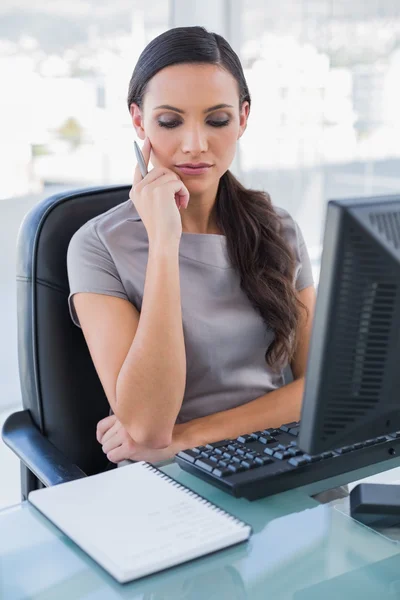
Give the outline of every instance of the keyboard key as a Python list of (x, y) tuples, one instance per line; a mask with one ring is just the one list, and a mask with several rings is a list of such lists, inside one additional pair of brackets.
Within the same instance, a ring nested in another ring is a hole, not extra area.
[(280, 427), (280, 430), (284, 432), (289, 432), (290, 429), (298, 427), (298, 422), (293, 422), (291, 423), (285, 424)]
[(290, 426), (286, 425), (282, 425), (280, 428), (281, 431), (285, 432), (289, 432)]
[(243, 465), (242, 463), (238, 466), (241, 466), (244, 470), (245, 471), (249, 470), (250, 468), (249, 463), (246, 462), (248, 461), (243, 461)]
[(227, 449), (233, 452), (235, 452), (238, 446), (236, 445), (238, 444), (228, 444), (227, 448), (229, 448)]
[(254, 452), (247, 452), (245, 455), (246, 458), (253, 459), (256, 455), (256, 453)]
[(244, 455), (246, 451), (245, 450), (241, 448), (237, 448), (236, 450), (236, 454), (240, 456), (243, 456)]
[(299, 434), (299, 427), (297, 427), (289, 429), (289, 434), (293, 435), (297, 437)]
[(216, 448), (214, 451), (215, 454), (218, 455), (222, 455), (222, 451), (221, 448)]
[(275, 442), (276, 442), (276, 438), (275, 438), (272, 436), (260, 436), (258, 440), (260, 443), (265, 444), (269, 444)]
[(208, 458), (211, 454), (212, 452), (209, 450), (204, 450), (206, 451), (202, 451), (200, 455), (201, 456), (205, 458)]
[(236, 473), (237, 471), (237, 465), (229, 464), (227, 468), (231, 473)]
[(219, 457), (214, 455), (211, 455), (209, 458), (209, 460), (215, 463), (217, 463), (219, 461)]
[(242, 466), (246, 469), (250, 469), (255, 467), (256, 465), (252, 462), (254, 461), (247, 460), (243, 460), (241, 463)]
[(340, 454), (344, 454), (349, 452), (355, 448), (352, 446), (344, 446), (346, 447), (339, 448), (335, 450), (336, 452)]
[(206, 447), (208, 449), (213, 449), (225, 446), (231, 440), (225, 440), (227, 439), (211, 443), (212, 444), (207, 444)]
[(245, 467), (240, 464), (235, 464), (236, 470), (236, 472), (242, 472), (246, 470)]
[(232, 474), (232, 471), (226, 468), (215, 468), (212, 473), (214, 475), (218, 477), (225, 477)]
[(303, 454), (303, 458), (307, 460), (307, 462), (309, 462), (313, 463), (322, 460), (321, 455), (315, 455)]
[(330, 458), (334, 456), (334, 453), (330, 451), (323, 453), (320, 455), (322, 459), (325, 459)]
[(211, 472), (212, 472), (215, 467), (215, 463), (206, 458), (200, 458), (202, 459), (197, 459), (194, 464), (199, 467), (206, 471)]
[(288, 449), (288, 454), (293, 457), (302, 455), (304, 453), (299, 448), (295, 448), (293, 447)]
[(192, 453), (193, 451), (194, 453), (199, 455), (201, 452), (200, 448), (199, 447), (195, 447), (191, 449)]
[(186, 451), (181, 451), (179, 454), (179, 456), (183, 458), (189, 462), (194, 463), (197, 458), (198, 458), (198, 454), (192, 450), (184, 450)]
[(275, 452), (273, 456), (276, 459), (281, 460), (292, 457), (290, 456), (292, 455), (288, 453), (290, 452), (285, 451), (277, 451), (279, 452)]
[(259, 465), (264, 465), (269, 464), (274, 462), (273, 459), (267, 456), (259, 456), (261, 457), (257, 457), (254, 459), (254, 463), (256, 463)]
[(223, 456), (228, 459), (231, 459), (232, 458), (232, 454), (229, 452), (224, 452)]
[(266, 449), (265, 447), (264, 453), (271, 456), (273, 455), (275, 451), (275, 447), (267, 447)]
[(303, 465), (308, 464), (308, 462), (305, 458), (301, 457), (293, 457), (287, 462), (290, 464), (295, 467), (301, 466)]
[(241, 463), (241, 457), (235, 456), (232, 457), (232, 462), (236, 464), (236, 463), (239, 464)]
[(241, 443), (245, 443), (249, 441), (249, 440), (253, 441), (255, 439), (251, 437), (252, 436), (247, 434), (245, 435), (239, 436), (237, 439), (237, 441)]
[(218, 463), (218, 466), (221, 467), (225, 468), (229, 464), (228, 461), (224, 460), (220, 460)]

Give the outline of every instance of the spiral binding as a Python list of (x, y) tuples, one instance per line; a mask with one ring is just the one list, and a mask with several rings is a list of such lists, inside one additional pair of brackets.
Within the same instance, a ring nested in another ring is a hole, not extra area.
[(200, 501), (200, 503), (213, 509), (213, 511), (224, 516), (235, 523), (243, 528), (249, 527), (251, 532), (252, 530), (251, 526), (226, 511), (208, 500), (203, 496), (186, 487), (179, 483), (171, 477), (153, 465), (143, 460), (143, 466), (150, 471), (154, 472), (163, 479), (167, 480), (175, 487), (183, 491), (191, 497), (195, 498)]

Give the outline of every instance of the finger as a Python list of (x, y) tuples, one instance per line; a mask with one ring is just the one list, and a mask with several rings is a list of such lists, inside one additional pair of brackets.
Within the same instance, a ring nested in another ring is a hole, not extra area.
[(110, 423), (107, 429), (102, 430), (104, 431), (99, 431), (96, 436), (99, 443), (103, 444), (104, 438), (105, 436), (110, 437), (109, 435), (108, 435), (110, 431), (113, 431), (114, 426), (115, 428), (115, 422), (114, 424)]
[(160, 179), (165, 178), (165, 181), (174, 180), (180, 180), (178, 175), (173, 171), (165, 167), (158, 167), (153, 169), (148, 173), (144, 179), (139, 182), (134, 188), (141, 190), (157, 181), (157, 183), (160, 183)]
[[(146, 137), (143, 146), (141, 150), (142, 152), (146, 168), (148, 168), (149, 159), (150, 159), (151, 146), (150, 141), (148, 137)], [(133, 185), (135, 185), (140, 182), (143, 178), (140, 171), (139, 163), (137, 162), (134, 173)]]
[(175, 193), (175, 197), (179, 202), (178, 208), (181, 207), (187, 208), (189, 201), (190, 195), (188, 190), (181, 180), (174, 180), (170, 181), (159, 187), (164, 187), (170, 190)]
[(139, 185), (138, 187), (141, 187), (142, 191), (145, 187), (148, 190), (168, 182), (171, 181), (181, 181), (176, 174), (172, 171), (166, 168), (160, 168), (156, 169), (153, 169)]
[(124, 460), (129, 460), (130, 458), (130, 453), (128, 449), (125, 444), (124, 444), (110, 451), (107, 455), (108, 460), (111, 462), (116, 463), (120, 462)]
[(120, 436), (118, 432), (110, 438), (106, 442), (102, 444), (102, 449), (105, 454), (106, 454), (117, 447), (121, 445), (124, 441), (124, 439)]
[(96, 432), (96, 437), (98, 442), (101, 443), (101, 440), (106, 431), (112, 427), (116, 421), (117, 419), (115, 415), (111, 415), (99, 421), (97, 425)]
[(113, 426), (105, 432), (100, 442), (103, 445), (111, 438), (117, 433), (119, 432), (122, 426), (120, 422), (117, 420)]

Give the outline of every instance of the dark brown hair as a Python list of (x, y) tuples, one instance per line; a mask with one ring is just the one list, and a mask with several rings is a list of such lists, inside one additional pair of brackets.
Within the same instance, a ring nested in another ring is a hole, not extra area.
[[(266, 192), (246, 189), (229, 170), (221, 177), (217, 194), (215, 210), (217, 224), (227, 239), (227, 249), (231, 263), (240, 276), (241, 288), (267, 325), (274, 333), (274, 338), (265, 355), (266, 362), (273, 368), (279, 368), (292, 359), (296, 347), (300, 307), (306, 308), (297, 298), (294, 283), (295, 258), (287, 242), (283, 237), (281, 220), (273, 208), (270, 197)], [(250, 95), (239, 58), (225, 39), (218, 34), (209, 32), (202, 26), (173, 28), (159, 35), (148, 44), (139, 57), (130, 81), (128, 95), (128, 109), (133, 102), (141, 108), (147, 84), (157, 72), (168, 66), (192, 63), (217, 65), (229, 72), (237, 80), (239, 91), (239, 109), (246, 100), (251, 105)]]

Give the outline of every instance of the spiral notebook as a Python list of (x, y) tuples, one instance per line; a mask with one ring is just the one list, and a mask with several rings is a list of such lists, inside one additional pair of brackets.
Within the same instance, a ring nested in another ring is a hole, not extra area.
[(63, 532), (122, 584), (228, 547), (248, 539), (251, 533), (251, 527), (177, 482), (149, 463), (143, 461), (84, 478), (30, 492), (27, 499)]

